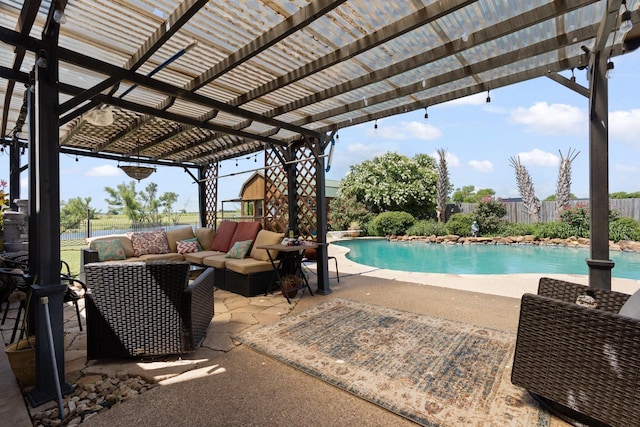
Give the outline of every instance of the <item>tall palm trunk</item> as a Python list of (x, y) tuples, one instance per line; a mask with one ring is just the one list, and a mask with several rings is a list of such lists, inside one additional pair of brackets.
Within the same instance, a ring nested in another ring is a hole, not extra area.
[(525, 167), (521, 163), (519, 157), (511, 157), (510, 162), (515, 170), (518, 187), (522, 200), (531, 222), (539, 222), (540, 201), (536, 198), (533, 183), (529, 174)]
[(450, 183), (447, 163), (446, 158), (446, 150), (441, 148), (437, 150), (439, 156), (438, 171), (437, 196), (437, 218), (438, 222), (445, 222), (445, 213), (446, 205), (451, 186)]
[(556, 199), (556, 218), (559, 219), (561, 210), (568, 207), (571, 193), (571, 162), (580, 154), (570, 148), (566, 158), (562, 154), (562, 153), (559, 149), (561, 160), (557, 182)]

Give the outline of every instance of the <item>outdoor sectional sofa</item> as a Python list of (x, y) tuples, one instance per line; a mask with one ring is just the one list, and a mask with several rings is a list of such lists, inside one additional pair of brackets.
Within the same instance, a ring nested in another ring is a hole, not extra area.
[[(273, 279), (273, 267), (265, 250), (256, 248), (261, 245), (280, 243), (284, 237), (284, 233), (277, 233), (262, 229), (260, 222), (243, 222), (221, 221), (216, 232), (210, 228), (200, 228), (184, 227), (166, 231), (162, 230), (105, 236), (88, 239), (89, 247), (82, 250), (82, 264), (106, 261), (124, 262), (139, 261), (188, 261), (192, 264), (214, 268), (214, 281), (216, 287), (246, 296), (254, 296), (268, 291)], [(272, 256), (275, 260), (279, 254), (272, 251)]]

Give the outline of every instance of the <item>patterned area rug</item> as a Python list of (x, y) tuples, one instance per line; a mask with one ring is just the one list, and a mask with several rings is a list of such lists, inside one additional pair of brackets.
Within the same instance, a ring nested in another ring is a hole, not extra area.
[(341, 299), (336, 299), (322, 304), (302, 313), (237, 337), (242, 343), (358, 396), (425, 426), (550, 426), (550, 418), (525, 391), (510, 384), (511, 367), (515, 342), (514, 334), (388, 308)]

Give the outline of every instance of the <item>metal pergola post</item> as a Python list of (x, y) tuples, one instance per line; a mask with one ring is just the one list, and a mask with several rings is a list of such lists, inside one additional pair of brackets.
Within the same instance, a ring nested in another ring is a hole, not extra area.
[(328, 251), (326, 239), (327, 233), (327, 211), (326, 200), (325, 159), (321, 156), (324, 150), (324, 146), (322, 140), (316, 139), (313, 145), (313, 149), (316, 163), (316, 210), (317, 232), (317, 242), (319, 246), (316, 251), (317, 255), (317, 288), (316, 293), (322, 295), (330, 294), (332, 291), (329, 284), (328, 263)]
[(18, 138), (14, 136), (9, 146), (10, 167), (9, 186), (9, 192), (10, 198), (9, 203), (12, 210), (17, 210), (17, 205), (15, 200), (20, 198), (20, 144)]
[(606, 77), (607, 65), (606, 57), (601, 56), (601, 52), (595, 52), (590, 71), (589, 131), (590, 219), (590, 258), (586, 261), (589, 267), (589, 285), (593, 287), (611, 290), (611, 271), (615, 263), (609, 259), (609, 200), (608, 139), (608, 82)]
[[(36, 113), (31, 121), (35, 121), (35, 135), (30, 135), (30, 152), (29, 173), (30, 177), (29, 212), (29, 272), (37, 276), (31, 297), (31, 306), (35, 313), (36, 359), (36, 387), (26, 396), (34, 407), (54, 399), (58, 396), (61, 389), (64, 395), (72, 391), (73, 387), (65, 382), (63, 323), (63, 297), (66, 286), (60, 281), (60, 243), (59, 238), (60, 216), (59, 155), (59, 91), (57, 50), (59, 26), (50, 18), (43, 32), (42, 48), (36, 57), (35, 84), (35, 106), (31, 111)], [(49, 313), (50, 321), (45, 316)], [(51, 332), (52, 340), (48, 339)], [(51, 360), (55, 361), (55, 368)]]
[(288, 223), (289, 235), (292, 230), (293, 234), (297, 234), (298, 230), (297, 207), (297, 163), (295, 162), (296, 158), (296, 148), (294, 143), (285, 150), (285, 170), (287, 177), (288, 209)]

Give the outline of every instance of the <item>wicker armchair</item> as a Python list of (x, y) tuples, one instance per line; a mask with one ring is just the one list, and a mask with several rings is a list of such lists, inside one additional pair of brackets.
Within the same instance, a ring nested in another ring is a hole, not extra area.
[(213, 269), (204, 270), (193, 282), (189, 283), (189, 262), (166, 262), (104, 262), (85, 265), (86, 282), (89, 290), (86, 296), (87, 310), (87, 359), (145, 357), (192, 352), (198, 347), (205, 334), (213, 315)]
[[(522, 297), (520, 317), (512, 375), (512, 384), (524, 387), (551, 410), (572, 423), (576, 422), (594, 426), (637, 427), (640, 419), (640, 400), (637, 395), (640, 385), (640, 320), (617, 314), (626, 301), (629, 295), (542, 277), (539, 284), (538, 295), (526, 294)], [(592, 291), (597, 304), (597, 308), (588, 308), (575, 303), (577, 296), (586, 294), (587, 290)]]

